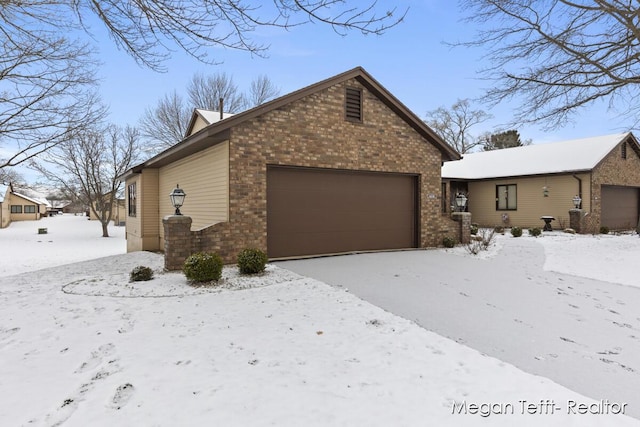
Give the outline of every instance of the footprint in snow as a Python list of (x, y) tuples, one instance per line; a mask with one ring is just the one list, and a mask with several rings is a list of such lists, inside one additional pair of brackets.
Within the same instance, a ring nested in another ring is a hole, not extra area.
[(2, 341), (6, 340), (12, 336), (20, 330), (19, 326), (14, 328), (8, 329), (0, 328), (0, 341)]
[(56, 408), (55, 412), (48, 414), (45, 419), (47, 426), (55, 427), (61, 425), (67, 421), (76, 410), (79, 404), (73, 399), (69, 398), (64, 400), (60, 406)]
[(111, 405), (114, 409), (118, 410), (125, 406), (131, 398), (135, 391), (135, 387), (130, 383), (125, 384), (121, 385), (117, 388), (113, 397), (111, 400), (112, 405)]
[(115, 347), (113, 343), (109, 343), (101, 346), (96, 350), (91, 352), (91, 354), (88, 360), (82, 363), (82, 365), (74, 372), (79, 373), (86, 372), (98, 366), (102, 362), (105, 357), (108, 357), (114, 353)]

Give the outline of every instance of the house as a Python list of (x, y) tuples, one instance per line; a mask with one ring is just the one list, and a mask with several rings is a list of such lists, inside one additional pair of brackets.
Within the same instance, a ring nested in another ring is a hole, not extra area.
[(0, 183), (0, 229), (5, 228), (9, 225), (11, 221), (10, 214), (10, 196), (12, 189), (10, 184), (7, 185)]
[(640, 199), (640, 146), (631, 132), (611, 135), (468, 154), (460, 161), (447, 163), (442, 167), (443, 188), (451, 198), (459, 191), (468, 195), (468, 209), (473, 217), (473, 221), (483, 226), (506, 225), (524, 227), (543, 227), (541, 216), (553, 216), (556, 220), (551, 224), (557, 228), (569, 227), (569, 210), (574, 208), (573, 198), (577, 195), (592, 229), (597, 231), (602, 225), (612, 229), (624, 229), (635, 228), (638, 223)]
[(174, 213), (168, 196), (177, 185), (187, 193), (181, 212), (191, 218), (191, 251), (216, 251), (229, 263), (242, 248), (255, 247), (266, 251), (270, 258), (278, 258), (359, 251), (438, 246), (444, 235), (456, 232), (457, 223), (441, 211), (441, 162), (460, 159), (458, 153), (362, 68), (358, 67), (251, 109), (201, 127), (202, 111), (196, 111), (185, 140), (124, 173), (119, 179), (126, 181), (127, 216), (126, 229), (128, 251), (164, 249), (163, 218)]
[[(115, 226), (124, 225), (126, 219), (126, 211), (125, 207), (126, 203), (124, 198), (115, 198), (113, 202), (111, 210), (112, 218)], [(94, 209), (89, 209), (89, 220), (98, 220), (99, 218), (94, 211)], [(96, 209), (100, 214), (102, 213)], [(106, 199), (109, 196), (105, 196)]]
[(14, 191), (10, 193), (9, 201), (10, 199), (10, 221), (38, 220), (47, 215), (47, 202), (39, 200), (23, 194)]

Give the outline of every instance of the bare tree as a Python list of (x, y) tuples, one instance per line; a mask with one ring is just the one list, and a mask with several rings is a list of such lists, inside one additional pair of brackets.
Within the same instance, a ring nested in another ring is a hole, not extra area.
[(251, 82), (249, 93), (246, 97), (247, 101), (246, 109), (260, 105), (280, 95), (280, 89), (265, 75), (261, 75)]
[(0, 168), (0, 184), (4, 183), (5, 184), (16, 184), (21, 185), (25, 184), (25, 179), (20, 173), (15, 170), (11, 168), (7, 167), (8, 168)]
[(324, 23), (341, 35), (356, 30), (364, 34), (381, 34), (402, 21), (408, 10), (396, 15), (396, 8), (380, 11), (376, 0), (357, 6), (350, 5), (344, 0), (276, 0), (267, 4), (249, 0), (203, 0), (195, 2), (168, 0), (133, 0), (125, 2), (117, 0), (7, 0), (0, 3), (0, 144), (10, 139), (18, 144), (15, 151), (0, 159), (0, 168), (14, 166), (32, 159), (71, 135), (85, 123), (98, 122), (104, 114), (90, 88), (95, 83), (94, 72), (96, 64), (91, 56), (91, 46), (64, 35), (85, 33), (92, 37), (90, 23), (95, 22), (104, 27), (117, 47), (125, 51), (140, 64), (157, 71), (164, 71), (163, 63), (176, 48), (205, 63), (216, 63), (208, 55), (215, 47), (225, 47), (264, 56), (268, 47), (255, 42), (252, 38), (259, 27), (289, 28), (311, 22)]
[[(40, 2), (29, 5), (23, 2), (3, 2), (0, 11), (0, 98), (0, 144), (6, 145), (11, 141), (11, 147), (4, 150), (7, 154), (0, 159), (0, 170), (23, 163), (54, 146), (68, 135), (88, 122), (99, 120), (104, 115), (104, 110), (97, 101), (95, 90), (95, 74), (96, 62), (92, 59), (88, 46), (76, 40), (63, 36), (64, 31), (52, 31), (45, 27), (57, 22), (54, 4)], [(44, 28), (39, 27), (39, 23), (44, 23)]]
[(489, 90), (486, 99), (493, 104), (517, 98), (520, 104), (512, 123), (544, 123), (548, 129), (565, 125), (580, 109), (600, 100), (609, 101), (610, 107), (616, 107), (638, 123), (638, 111), (640, 107), (636, 100), (640, 92), (640, 7), (637, 1), (625, 0), (595, 0), (587, 2), (572, 0), (462, 0), (462, 6), (468, 15), (468, 21), (482, 26), (475, 38), (461, 45), (488, 48), (486, 57), (492, 64), (482, 71), (486, 77), (495, 81), (495, 87)]
[(148, 142), (144, 150), (153, 153), (158, 152), (165, 148), (178, 142), (184, 138), (187, 126), (193, 110), (187, 106), (183, 98), (175, 91), (160, 99), (155, 107), (146, 109), (144, 114), (140, 120), (140, 129), (142, 134)]
[(200, 108), (215, 111), (219, 110), (219, 99), (223, 98), (223, 109), (225, 113), (236, 113), (259, 105), (279, 95), (280, 90), (267, 76), (262, 75), (251, 82), (250, 91), (246, 94), (240, 91), (233, 78), (225, 73), (219, 73), (208, 76), (197, 74), (193, 76), (187, 87), (188, 101), (184, 101), (182, 97), (174, 91), (160, 99), (156, 106), (148, 108), (140, 120), (140, 127), (142, 134), (147, 140), (146, 150), (156, 152), (175, 144), (184, 138), (194, 108)]
[(216, 73), (216, 74), (205, 76), (201, 74), (195, 74), (189, 82), (187, 89), (190, 104), (195, 108), (199, 108), (207, 110), (218, 110), (220, 97), (224, 100), (224, 111), (231, 113), (236, 113), (242, 110), (245, 104), (244, 96), (239, 90), (232, 77), (224, 73)]
[(139, 137), (138, 131), (132, 127), (120, 128), (111, 124), (104, 129), (96, 128), (73, 134), (67, 140), (48, 151), (41, 161), (33, 166), (49, 180), (62, 188), (69, 193), (77, 193), (79, 199), (86, 203), (102, 225), (102, 237), (109, 237), (108, 225), (112, 219), (113, 207), (122, 184), (117, 178), (137, 161)]
[[(376, 0), (372, 0), (356, 7), (343, 0), (275, 0), (267, 4), (249, 0), (202, 0), (195, 2), (186, 2), (171, 0), (133, 0), (126, 2), (118, 0), (57, 0), (58, 9), (67, 9), (67, 19), (84, 24), (90, 16), (97, 17), (106, 28), (118, 47), (126, 51), (139, 63), (156, 70), (162, 70), (162, 63), (176, 47), (204, 63), (216, 63), (206, 55), (214, 46), (244, 51), (259, 55), (264, 55), (268, 47), (252, 41), (252, 36), (257, 28), (264, 27), (290, 28), (311, 22), (323, 23), (330, 26), (339, 34), (343, 35), (351, 31), (358, 31), (364, 34), (380, 34), (402, 21), (407, 11), (396, 16), (396, 7), (380, 12)], [(33, 0), (30, 6), (34, 7), (41, 2)]]
[(460, 153), (463, 154), (469, 152), (484, 142), (483, 138), (476, 138), (470, 132), (471, 128), (476, 125), (492, 118), (492, 115), (482, 110), (472, 110), (471, 103), (467, 98), (462, 100), (457, 100), (450, 108), (440, 107), (427, 113), (427, 118), (426, 123), (440, 136)]

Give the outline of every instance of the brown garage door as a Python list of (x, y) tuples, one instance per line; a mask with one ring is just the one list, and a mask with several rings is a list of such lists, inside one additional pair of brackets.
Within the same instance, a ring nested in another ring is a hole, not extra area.
[(268, 167), (267, 182), (267, 227), (268, 253), (271, 258), (322, 254), (369, 250), (408, 248), (417, 246), (417, 177), (410, 175), (298, 168)]
[(628, 229), (635, 228), (638, 224), (640, 197), (638, 188), (632, 187), (608, 186), (602, 186), (602, 214), (601, 224), (612, 229)]

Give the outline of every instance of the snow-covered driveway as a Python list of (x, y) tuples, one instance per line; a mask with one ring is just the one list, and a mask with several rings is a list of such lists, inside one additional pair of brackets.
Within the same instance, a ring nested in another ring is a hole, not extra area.
[[(540, 240), (504, 236), (499, 240), (503, 247), (495, 257), (483, 260), (440, 250), (363, 254), (281, 262), (279, 266), (333, 285), (347, 288), (356, 295), (393, 313), (414, 321), (428, 329), (514, 365), (528, 372), (547, 377), (569, 388), (593, 398), (629, 402), (628, 414), (640, 419), (640, 288), (605, 282), (579, 276), (581, 270), (568, 268), (574, 275), (544, 271), (545, 252)], [(560, 242), (570, 251), (569, 242)], [(577, 259), (580, 253), (570, 254)]]

